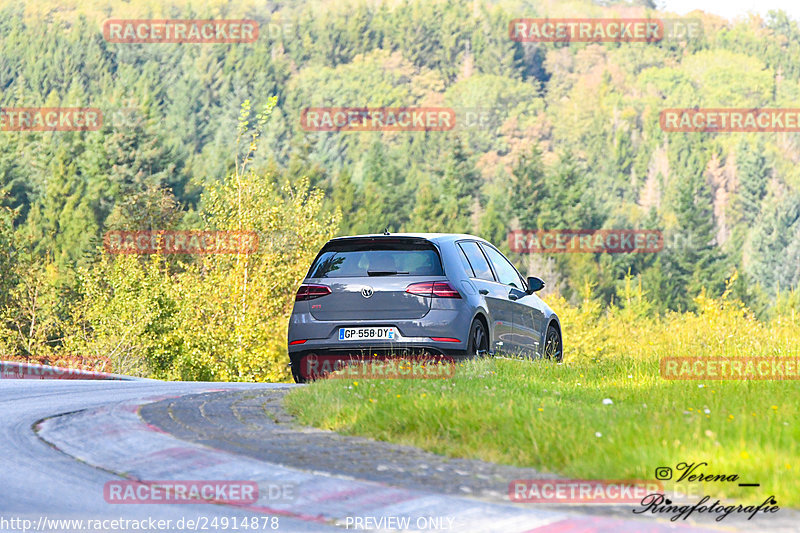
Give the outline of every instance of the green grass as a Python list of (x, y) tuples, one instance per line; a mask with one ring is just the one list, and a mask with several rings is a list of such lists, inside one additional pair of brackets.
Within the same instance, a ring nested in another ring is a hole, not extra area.
[[(452, 379), (412, 379), (347, 381), (338, 379), (320, 381), (291, 393), (286, 399), (287, 408), (303, 423), (340, 432), (417, 446), (446, 456), (471, 458), (526, 467), (581, 479), (654, 479), (655, 467), (705, 461), (709, 465), (698, 470), (707, 474), (738, 474), (738, 482), (703, 483), (702, 493), (757, 504), (773, 493), (782, 507), (800, 507), (800, 492), (797, 407), (800, 403), (800, 389), (795, 381), (668, 381), (660, 378), (657, 357), (600, 360), (582, 359), (561, 364), (500, 359), (473, 361), (460, 366)], [(761, 483), (759, 488), (738, 488), (739, 483)], [(607, 397), (613, 404), (602, 404)]]

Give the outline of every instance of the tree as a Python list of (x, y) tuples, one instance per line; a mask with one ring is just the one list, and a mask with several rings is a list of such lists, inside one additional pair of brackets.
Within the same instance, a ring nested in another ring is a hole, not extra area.
[(738, 145), (736, 151), (736, 159), (739, 182), (739, 188), (736, 203), (736, 207), (740, 214), (742, 222), (751, 225), (757, 218), (761, 208), (761, 203), (766, 193), (767, 183), (769, 179), (770, 169), (764, 153), (764, 143), (759, 141), (754, 147), (743, 140)]
[(747, 272), (771, 293), (779, 289), (785, 290), (797, 287), (800, 281), (800, 194), (796, 193), (783, 198), (771, 195), (766, 198), (764, 210), (756, 223), (750, 238), (750, 246), (752, 250), (752, 258)]
[[(677, 239), (667, 239), (669, 243), (666, 247), (662, 264), (666, 278), (662, 295), (670, 309), (682, 311), (693, 308), (692, 298), (704, 288), (708, 289), (711, 295), (720, 295), (724, 289), (723, 257), (715, 242), (715, 228), (713, 216), (713, 206), (710, 189), (705, 181), (704, 172), (706, 160), (694, 133), (678, 136), (670, 155), (670, 167), (674, 169), (675, 195), (672, 206), (678, 225), (676, 229)], [(675, 242), (686, 243), (675, 246)]]
[(480, 191), (481, 181), (479, 173), (471, 163), (458, 137), (447, 145), (447, 155), (444, 160), (443, 168), (438, 172), (440, 187), (438, 214), (431, 213), (430, 219), (439, 231), (457, 233), (469, 233), (473, 231), (473, 211)]
[(399, 231), (408, 219), (411, 204), (407, 198), (408, 191), (404, 174), (380, 141), (376, 140), (371, 145), (362, 162), (362, 172), (363, 180), (362, 187), (364, 202), (353, 228), (360, 233), (376, 233), (381, 232), (386, 228), (393, 232)]
[(540, 218), (544, 212), (543, 205), (549, 193), (546, 180), (541, 151), (538, 146), (534, 144), (528, 154), (519, 159), (512, 172), (511, 209), (512, 216), (517, 217), (521, 229), (537, 229), (542, 228)]
[(320, 246), (336, 233), (339, 215), (322, 212), (323, 192), (310, 188), (306, 178), (293, 184), (284, 176), (254, 171), (251, 164), (262, 130), (275, 103), (274, 98), (251, 122), (249, 102), (242, 104), (234, 171), (204, 192), (201, 215), (205, 229), (232, 232), (256, 232), (259, 240), (255, 253), (210, 254), (181, 258), (171, 269), (164, 258), (155, 255), (144, 261), (125, 255), (112, 258), (104, 253), (92, 267), (83, 271), (80, 299), (73, 310), (67, 343), (73, 349), (107, 355), (119, 370), (169, 379), (277, 381), (287, 378), (285, 333), (298, 284)]

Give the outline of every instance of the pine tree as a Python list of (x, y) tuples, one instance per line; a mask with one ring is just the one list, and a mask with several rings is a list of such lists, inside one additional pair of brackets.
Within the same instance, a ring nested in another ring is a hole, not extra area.
[(578, 163), (569, 152), (562, 154), (556, 166), (546, 177), (548, 196), (541, 200), (543, 214), (540, 220), (544, 227), (553, 228), (590, 229), (599, 229), (602, 225), (605, 217), (600, 211), (596, 192), (589, 181), (588, 173)]
[(713, 205), (710, 189), (704, 178), (705, 156), (702, 146), (693, 134), (679, 137), (672, 150), (670, 165), (673, 170), (676, 187), (673, 210), (678, 223), (679, 241), (688, 244), (680, 247), (670, 246), (665, 250), (663, 263), (666, 279), (667, 300), (671, 309), (684, 310), (693, 308), (692, 298), (698, 295), (704, 287), (713, 295), (720, 295), (724, 289), (723, 257), (715, 242), (715, 226), (713, 216)]
[(543, 212), (541, 203), (548, 197), (550, 191), (547, 189), (545, 172), (543, 164), (541, 151), (538, 146), (534, 144), (527, 155), (519, 159), (512, 172), (512, 185), (510, 205), (512, 216), (517, 218), (521, 229), (536, 229), (541, 228), (540, 218)]
[(800, 283), (800, 268), (797, 263), (800, 258), (800, 195), (796, 193), (785, 198), (778, 198), (773, 195), (767, 196), (765, 200), (765, 209), (756, 224), (750, 237), (752, 248), (752, 259), (748, 269), (753, 278), (763, 285), (768, 291), (772, 292), (779, 288), (783, 290), (795, 287)]
[(391, 231), (396, 232), (404, 225), (413, 206), (408, 200), (404, 174), (391, 158), (380, 141), (376, 141), (372, 144), (363, 161), (363, 189), (364, 203), (360, 211), (359, 222), (355, 225), (359, 232), (368, 233), (375, 233), (380, 232), (387, 228)]
[(411, 232), (446, 232), (450, 231), (447, 218), (444, 215), (444, 206), (440, 199), (441, 195), (435, 188), (430, 179), (423, 179), (416, 192), (414, 203), (414, 207), (406, 224), (405, 230)]
[(340, 209), (342, 214), (342, 221), (339, 229), (342, 234), (350, 234), (356, 219), (357, 211), (363, 205), (363, 198), (358, 189), (352, 181), (349, 170), (343, 169), (337, 176), (333, 183), (332, 188), (331, 199), (333, 206)]
[(430, 218), (442, 232), (469, 233), (473, 231), (472, 224), (473, 209), (480, 191), (481, 179), (479, 173), (471, 163), (459, 138), (455, 138), (447, 147), (447, 154), (439, 181), (440, 185), (440, 219)]
[(505, 187), (495, 187), (487, 192), (488, 201), (480, 219), (478, 235), (499, 246), (508, 240), (509, 228), (509, 194)]
[(736, 151), (736, 160), (738, 172), (739, 184), (736, 207), (740, 214), (742, 221), (747, 224), (752, 224), (756, 219), (760, 211), (762, 201), (766, 193), (766, 188), (769, 177), (770, 169), (764, 153), (764, 145), (762, 141), (752, 147), (742, 139), (738, 145)]

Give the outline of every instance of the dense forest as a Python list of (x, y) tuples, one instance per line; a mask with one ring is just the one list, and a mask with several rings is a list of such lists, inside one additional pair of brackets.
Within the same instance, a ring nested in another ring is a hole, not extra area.
[[(525, 273), (545, 278), (548, 289), (575, 303), (588, 286), (605, 305), (618, 305), (627, 280), (637, 281), (656, 315), (695, 310), (697, 295), (719, 296), (727, 289), (763, 319), (800, 309), (800, 133), (674, 133), (659, 128), (659, 112), (670, 107), (800, 108), (800, 26), (781, 12), (734, 22), (698, 11), (688, 15), (702, 24), (702, 34), (647, 43), (520, 43), (509, 38), (509, 21), (523, 17), (676, 17), (644, 2), (435, 1), (213, 2), (202, 7), (176, 0), (167, 3), (41, 2), (22, 8), (14, 2), (0, 2), (0, 85), (3, 107), (93, 107), (102, 110), (103, 124), (97, 131), (0, 132), (0, 346), (5, 358), (54, 362), (71, 357), (111, 359), (115, 371), (182, 379), (285, 379), (285, 322), (296, 288), (320, 245), (333, 235), (389, 231), (474, 233), (502, 247)], [(107, 231), (150, 229), (253, 230), (260, 234), (260, 249), (252, 255), (112, 256), (103, 251), (103, 236)], [(139, 44), (106, 42), (101, 29), (106, 18), (250, 18), (261, 24), (256, 42), (229, 44)], [(452, 130), (413, 132), (315, 132), (301, 126), (302, 109), (322, 106), (440, 106), (455, 109), (458, 124)], [(664, 249), (656, 254), (510, 254), (508, 235), (514, 229), (657, 229), (664, 233)]]

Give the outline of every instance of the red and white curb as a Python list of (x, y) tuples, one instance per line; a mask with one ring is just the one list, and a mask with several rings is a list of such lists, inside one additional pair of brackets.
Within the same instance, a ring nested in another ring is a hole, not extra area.
[[(420, 524), (428, 524), (432, 517), (441, 519), (436, 526), (455, 532), (551, 533), (574, 532), (606, 532), (621, 533), (639, 531), (658, 533), (669, 531), (709, 531), (664, 522), (624, 520), (579, 515), (485, 502), (472, 499), (401, 488), (317, 472), (308, 472), (241, 456), (180, 440), (145, 423), (138, 415), (139, 406), (157, 400), (150, 398), (50, 418), (40, 423), (37, 429), (40, 437), (64, 452), (90, 465), (139, 481), (160, 480), (208, 480), (254, 481), (259, 485), (258, 498), (254, 503), (236, 504), (236, 508), (264, 514), (290, 517), (315, 526), (326, 525), (355, 530), (355, 517), (373, 517), (369, 530), (396, 531), (421, 531)], [(291, 486), (291, 499), (269, 488)], [(381, 529), (379, 519), (391, 517), (391, 527)], [(396, 527), (401, 516), (405, 529)]]

